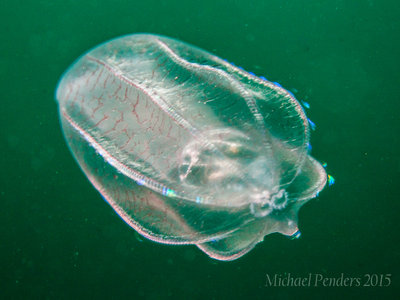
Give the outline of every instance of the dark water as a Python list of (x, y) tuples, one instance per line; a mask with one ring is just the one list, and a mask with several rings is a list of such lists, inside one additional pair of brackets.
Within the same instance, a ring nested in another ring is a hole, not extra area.
[[(399, 63), (400, 43), (399, 5), (397, 1), (229, 1), (58, 1), (1, 1), (0, 6), (1, 37), (0, 58), (1, 89), (0, 134), (1, 163), (0, 198), (0, 298), (132, 298), (157, 299), (168, 298), (243, 299), (327, 298), (394, 299), (399, 296), (399, 176), (400, 88)], [(142, 239), (117, 216), (89, 183), (69, 153), (60, 130), (54, 92), (58, 79), (71, 62), (86, 50), (113, 37), (135, 32), (148, 32), (170, 36), (198, 46), (295, 91), (298, 99), (307, 101), (311, 106), (308, 116), (318, 125), (312, 136), (313, 156), (328, 163), (328, 172), (336, 178), (336, 184), (301, 208), (299, 219), (301, 238), (293, 241), (281, 235), (270, 235), (250, 253), (235, 262), (218, 262), (209, 258), (193, 246), (165, 246)], [(311, 287), (266, 286), (268, 276), (286, 278), (312, 277)], [(382, 278), (382, 286), (367, 287), (368, 279)], [(324, 286), (322, 280), (314, 287), (316, 277), (337, 279)], [(346, 278), (357, 278), (351, 286), (343, 287)]]

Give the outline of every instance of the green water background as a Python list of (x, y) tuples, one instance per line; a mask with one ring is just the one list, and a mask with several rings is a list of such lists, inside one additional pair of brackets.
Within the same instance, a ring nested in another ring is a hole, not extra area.
[[(0, 133), (0, 204), (0, 299), (31, 298), (69, 299), (73, 298), (158, 299), (166, 298), (183, 299), (319, 299), (323, 298), (392, 299), (399, 297), (399, 179), (400, 167), (399, 150), (400, 34), (399, 1), (372, 0), (298, 1), (153, 1), (4, 1), (0, 1), (0, 84), (1, 88)], [(69, 153), (60, 129), (54, 91), (61, 74), (81, 54), (96, 45), (117, 36), (139, 32), (147, 32), (166, 35), (194, 44), (257, 74), (278, 82), (311, 105), (308, 115), (318, 126), (312, 134), (313, 156), (328, 163), (328, 172), (336, 178), (336, 183), (302, 208), (299, 215), (300, 239), (293, 241), (281, 235), (270, 235), (250, 253), (235, 262), (220, 262), (210, 259), (194, 246), (167, 246), (142, 239), (119, 218), (86, 179)], [(390, 287), (265, 287), (266, 275), (285, 274), (302, 277), (318, 273), (328, 277), (363, 277), (367, 274), (392, 274)]]

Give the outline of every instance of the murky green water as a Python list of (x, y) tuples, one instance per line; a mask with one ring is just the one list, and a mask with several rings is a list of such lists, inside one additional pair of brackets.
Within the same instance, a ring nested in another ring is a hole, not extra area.
[[(244, 299), (327, 298), (394, 299), (399, 294), (399, 227), (397, 222), (400, 196), (397, 181), (400, 171), (399, 144), (399, 57), (400, 49), (399, 6), (396, 1), (229, 1), (201, 1), (3, 1), (0, 5), (1, 42), (0, 53), (1, 94), (0, 127), (1, 171), (0, 190), (0, 298), (111, 298), (156, 299), (169, 298)], [(336, 178), (336, 183), (302, 208), (299, 217), (300, 239), (292, 240), (278, 234), (269, 236), (250, 253), (235, 262), (218, 262), (207, 257), (193, 246), (175, 247), (157, 244), (143, 239), (120, 219), (89, 183), (77, 166), (67, 148), (60, 129), (54, 91), (61, 74), (77, 56), (96, 45), (116, 36), (138, 32), (147, 32), (171, 36), (208, 50), (256, 74), (277, 82), (311, 105), (308, 115), (318, 127), (311, 137), (312, 156), (328, 163), (327, 171)], [(295, 287), (303, 278), (306, 286)]]

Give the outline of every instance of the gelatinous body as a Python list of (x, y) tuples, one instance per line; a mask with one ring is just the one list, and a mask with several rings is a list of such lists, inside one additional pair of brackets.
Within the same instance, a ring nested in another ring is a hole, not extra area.
[(308, 154), (309, 126), (303, 110), (291, 94), (281, 87), (248, 73), (205, 51), (174, 39), (153, 35), (138, 34), (115, 39), (92, 50), (76, 61), (63, 77), (57, 89), (57, 97), (62, 125), (67, 142), (80, 166), (95, 187), (126, 222), (144, 236), (158, 242), (172, 244), (195, 244), (210, 256), (220, 260), (233, 260), (248, 252), (269, 233), (278, 232), (291, 236), (298, 236), (297, 212), (306, 201), (316, 196), (326, 183), (326, 173), (319, 163)]

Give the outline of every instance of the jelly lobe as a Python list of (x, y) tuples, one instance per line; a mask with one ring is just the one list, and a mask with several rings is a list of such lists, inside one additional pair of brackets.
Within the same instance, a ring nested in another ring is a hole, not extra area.
[(297, 211), (308, 200), (316, 196), (326, 183), (326, 172), (308, 153), (309, 135), (308, 121), (300, 105), (291, 94), (281, 87), (250, 74), (204, 51), (174, 39), (153, 35), (137, 34), (113, 40), (93, 49), (76, 61), (61, 79), (57, 91), (61, 121), (65, 136), (71, 150), (83, 171), (95, 187), (126, 222), (144, 236), (158, 242), (170, 244), (195, 244), (213, 258), (224, 260), (236, 259), (250, 250), (269, 233), (275, 232), (298, 236)]

